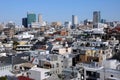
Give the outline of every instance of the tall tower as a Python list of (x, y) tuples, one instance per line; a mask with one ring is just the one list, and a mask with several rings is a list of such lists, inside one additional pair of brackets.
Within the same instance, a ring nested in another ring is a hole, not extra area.
[(72, 27), (73, 29), (77, 27), (78, 21), (78, 17), (76, 15), (72, 15)]
[(43, 24), (42, 15), (40, 14), (38, 14), (38, 22), (42, 25)]
[(32, 13), (27, 13), (27, 23), (29, 28), (33, 22), (36, 22), (36, 14)]
[(101, 18), (100, 11), (94, 11), (93, 14), (93, 24), (99, 23), (101, 20)]
[(22, 18), (22, 24), (26, 29), (27, 27), (27, 18)]

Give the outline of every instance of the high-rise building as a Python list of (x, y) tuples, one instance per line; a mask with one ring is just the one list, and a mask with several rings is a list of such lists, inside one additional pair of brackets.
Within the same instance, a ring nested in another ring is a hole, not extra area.
[(93, 24), (99, 23), (101, 20), (101, 18), (100, 11), (94, 11), (93, 14)]
[(42, 25), (43, 24), (42, 15), (40, 13), (38, 16), (38, 22)]
[(71, 29), (71, 22), (67, 21), (64, 23), (65, 27), (66, 28)]
[(27, 28), (27, 18), (22, 18), (22, 25)]
[(101, 23), (106, 23), (106, 20), (105, 19), (101, 19)]
[(29, 28), (33, 22), (36, 22), (36, 14), (32, 13), (27, 13), (27, 23)]
[(77, 27), (78, 23), (78, 17), (76, 15), (72, 15), (72, 27), (73, 29)]

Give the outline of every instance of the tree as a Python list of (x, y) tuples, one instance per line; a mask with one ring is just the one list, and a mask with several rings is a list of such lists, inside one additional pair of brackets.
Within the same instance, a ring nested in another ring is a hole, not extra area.
[(90, 43), (86, 43), (86, 47), (89, 47), (90, 45)]
[(14, 41), (13, 44), (13, 50), (16, 50), (17, 45), (18, 45), (20, 44), (16, 41)]
[(7, 80), (7, 78), (5, 77), (0, 77), (0, 80)]
[(3, 43), (7, 43), (9, 41), (5, 38), (2, 42)]

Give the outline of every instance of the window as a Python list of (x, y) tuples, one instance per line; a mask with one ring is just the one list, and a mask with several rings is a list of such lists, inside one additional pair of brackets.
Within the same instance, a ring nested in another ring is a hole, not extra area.
[(113, 75), (110, 76), (113, 77)]
[(59, 63), (56, 63), (56, 66), (59, 67)]
[(68, 49), (66, 49), (66, 52), (68, 52)]
[(52, 68), (54, 68), (54, 64), (53, 63)]
[(59, 73), (59, 68), (57, 72)]
[(50, 76), (50, 72), (45, 72), (45, 77), (48, 76)]
[(77, 53), (77, 50), (73, 50), (73, 53)]
[(37, 62), (37, 59), (34, 61)]
[(90, 77), (100, 78), (100, 74), (96, 72), (88, 71), (86, 71), (86, 75)]

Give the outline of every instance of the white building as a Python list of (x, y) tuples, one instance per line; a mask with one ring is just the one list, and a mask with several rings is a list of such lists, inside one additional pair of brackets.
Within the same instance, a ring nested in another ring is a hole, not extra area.
[(34, 67), (28, 71), (28, 73), (29, 77), (35, 80), (42, 80), (47, 78), (50, 77), (50, 70), (48, 69), (46, 69)]
[(41, 24), (37, 22), (33, 22), (31, 25), (32, 28), (40, 28)]
[(98, 34), (104, 34), (104, 28), (107, 28), (107, 25), (106, 24), (98, 23), (94, 25), (93, 26), (93, 30), (92, 28), (93, 33)]
[(64, 23), (65, 27), (65, 28), (70, 29), (71, 29), (71, 22), (66, 22)]
[[(84, 72), (80, 73), (84, 75), (84, 79), (82, 80), (120, 80), (120, 64), (116, 65), (118, 67), (115, 67), (115, 65), (116, 61), (114, 64), (114, 60), (112, 64), (111, 63), (109, 64), (110, 63), (105, 63), (106, 66), (104, 67), (105, 66), (101, 66), (97, 63), (89, 63), (91, 64), (81, 63), (76, 65), (77, 67), (83, 69), (83, 71)], [(115, 69), (116, 68), (118, 69)]]
[(11, 76), (15, 75), (10, 72), (11, 70), (12, 72), (12, 65), (11, 64), (7, 65), (3, 65), (5, 64), (1, 65), (1, 61), (0, 64), (0, 77), (8, 75)]
[(20, 52), (29, 51), (33, 45), (31, 44), (27, 45), (17, 45), (16, 50), (18, 52)]
[(34, 37), (35, 36), (30, 34), (27, 32), (22, 33), (24, 34), (19, 34), (14, 36), (17, 37), (19, 39), (29, 38), (33, 39)]
[(120, 80), (120, 71), (118, 70), (112, 69), (104, 68), (101, 70), (96, 71), (100, 74), (100, 79), (98, 80)]
[(56, 54), (48, 54), (48, 53), (44, 51), (38, 52), (39, 51), (33, 52), (31, 50), (31, 55), (30, 60), (33, 64), (37, 64), (37, 65), (46, 69), (50, 69), (50, 71), (53, 75), (53, 73), (57, 74), (61, 73), (63, 69), (68, 67), (72, 66), (72, 57), (71, 59), (68, 54), (68, 57), (66, 54), (65, 56)]
[(51, 28), (45, 32), (43, 33), (46, 34), (54, 34), (52, 33), (56, 32), (55, 28)]
[[(103, 60), (103, 65), (105, 68), (112, 69), (117, 69), (118, 68), (118, 70), (120, 68), (119, 63), (120, 65), (120, 62), (116, 60), (105, 60), (104, 62)], [(119, 66), (119, 68), (117, 67)]]

